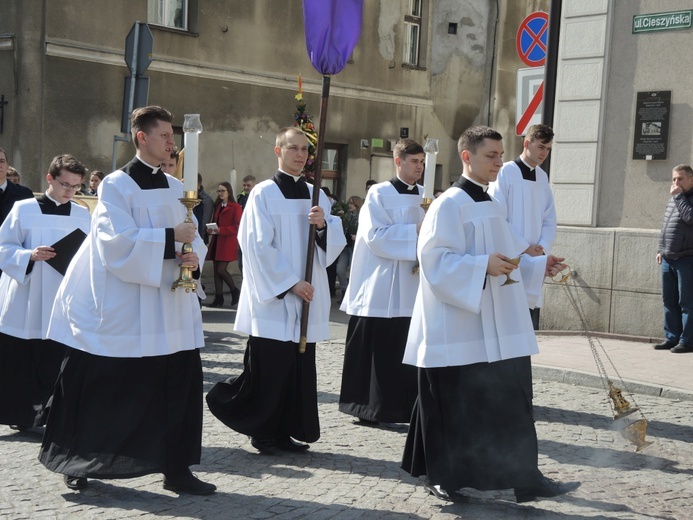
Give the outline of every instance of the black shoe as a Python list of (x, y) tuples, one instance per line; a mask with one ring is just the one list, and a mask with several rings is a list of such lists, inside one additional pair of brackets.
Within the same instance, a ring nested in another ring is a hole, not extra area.
[(232, 307), (236, 305), (238, 303), (240, 295), (240, 291), (238, 288), (234, 288), (231, 292), (232, 298), (231, 305)]
[(361, 426), (373, 427), (377, 427), (379, 426), (379, 422), (378, 421), (374, 421), (368, 420), (357, 416), (357, 420), (353, 423)]
[(81, 477), (75, 477), (67, 475), (64, 475), (64, 481), (66, 485), (69, 489), (79, 491), (77, 490), (82, 490), (88, 487), (88, 482), (87, 478)]
[(673, 353), (686, 353), (693, 352), (693, 346), (688, 345), (683, 343), (680, 343), (669, 350)]
[(424, 483), (424, 489), (437, 498), (446, 501), (460, 503), (469, 503), (469, 497), (460, 493), (456, 491), (451, 492), (443, 489), (439, 486), (430, 484), (431, 483)]
[(288, 436), (287, 437), (275, 440), (275, 444), (276, 448), (283, 451), (298, 452), (303, 452), (309, 449), (309, 445), (301, 443), (295, 441)]
[(25, 432), (29, 430), (32, 426), (24, 425), (9, 425), (9, 429), (20, 432)]
[(672, 342), (666, 341), (665, 342), (653, 345), (653, 349), (656, 350), (669, 350), (676, 346), (676, 344)]
[(278, 448), (276, 443), (274, 439), (251, 437), (251, 445), (256, 449), (262, 454), (267, 455), (271, 455), (276, 454)]
[(580, 487), (581, 483), (577, 481), (569, 482), (564, 482), (554, 481), (544, 476), (542, 476), (538, 484), (535, 486), (527, 488), (515, 488), (516, 503), (521, 503), (535, 500), (539, 497), (547, 498), (554, 497), (571, 492)]
[(163, 487), (164, 489), (180, 493), (186, 493), (196, 495), (209, 495), (214, 493), (217, 489), (215, 485), (208, 483), (202, 481), (192, 474), (191, 470), (187, 469), (179, 473), (171, 474), (164, 474)]
[(208, 307), (219, 308), (217, 307), (222, 307), (224, 302), (224, 299), (222, 295), (215, 295), (215, 297), (212, 303), (208, 305)]

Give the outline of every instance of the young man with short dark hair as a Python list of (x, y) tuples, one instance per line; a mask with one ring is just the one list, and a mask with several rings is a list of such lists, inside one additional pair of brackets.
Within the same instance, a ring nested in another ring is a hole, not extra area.
[(389, 181), (377, 184), (369, 190), (359, 214), (359, 223), (354, 246), (350, 278), (341, 308), (351, 316), (348, 326), (339, 407), (341, 412), (357, 417), (361, 425), (373, 425), (378, 422), (387, 427), (409, 422), (416, 394), (416, 369), (401, 363), (419, 278), (415, 269), (417, 236), (425, 212), (421, 207), (423, 189), (417, 182), (423, 173), (425, 156), (422, 146), (412, 139), (401, 139), (392, 152), (397, 175)]
[[(195, 477), (188, 467), (200, 463), (202, 428), (202, 369), (199, 349), (204, 346), (201, 315), (196, 292), (171, 289), (182, 262), (196, 271), (207, 250), (193, 223), (185, 222), (186, 210), (179, 200), (183, 195), (183, 183), (160, 170), (160, 165), (170, 156), (173, 143), (172, 115), (162, 107), (150, 106), (134, 110), (131, 117), (132, 137), (137, 150), (135, 158), (124, 167), (106, 176), (99, 188), (90, 235), (77, 254), (56, 296), (48, 337), (70, 346), (57, 381), (39, 459), (49, 469), (63, 474), (68, 489), (83, 489), (88, 485), (87, 478), (110, 479), (136, 477), (153, 473), (164, 473), (163, 488), (176, 492), (204, 495), (213, 493), (216, 487)], [(181, 253), (180, 243), (193, 243), (193, 252)]]
[(87, 209), (71, 202), (80, 187), (87, 169), (71, 155), (59, 155), (52, 160), (46, 178), (49, 187), (42, 196), (16, 202), (0, 229), (0, 267), (4, 270), (0, 281), (0, 394), (13, 398), (0, 400), (0, 423), (12, 425), (19, 430), (44, 425), (46, 420), (44, 409), (53, 389), (65, 351), (65, 346), (47, 338), (50, 314), (58, 287), (76, 249), (67, 250), (54, 245), (77, 230), (75, 249), (89, 230), (90, 216)]
[[(422, 224), (417, 248), (421, 276), (404, 357), (404, 363), (418, 367), (418, 396), (406, 442), (402, 468), (413, 476), (427, 475), (426, 489), (438, 498), (450, 501), (465, 501), (466, 497), (457, 491), (462, 487), (490, 490), (514, 488), (518, 503), (560, 495), (578, 488), (580, 482), (562, 483), (545, 478), (538, 467), (538, 446), (532, 411), (532, 388), (530, 356), (539, 350), (528, 312), (526, 291), (530, 285), (542, 285), (544, 275), (553, 275), (564, 267), (562, 259), (553, 256), (523, 257), (519, 269), (510, 261), (524, 251), (524, 245), (514, 237), (501, 205), (487, 193), (489, 183), (494, 181), (502, 165), (503, 148), (501, 135), (490, 127), (476, 126), (466, 130), (457, 143), (464, 171), (458, 182), (432, 203)], [(504, 283), (511, 274), (516, 284)]]

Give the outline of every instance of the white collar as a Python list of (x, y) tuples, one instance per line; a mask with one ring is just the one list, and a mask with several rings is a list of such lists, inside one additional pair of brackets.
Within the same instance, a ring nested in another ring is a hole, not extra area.
[(137, 156), (140, 162), (152, 169), (152, 172), (150, 173), (154, 174), (158, 172), (160, 168), (160, 165), (156, 166), (153, 166), (144, 161), (140, 156)]
[(3, 193), (6, 189), (9, 181), (6, 179), (4, 183), (1, 186), (0, 184), (0, 189), (4, 190), (3, 191)]
[(47, 190), (45, 193), (45, 195), (49, 200), (53, 201), (56, 205), (57, 206), (61, 206), (61, 205), (69, 203), (69, 201), (62, 203), (59, 202), (48, 194)]
[(301, 175), (297, 176), (291, 174), (281, 169), (278, 169), (278, 171), (290, 177), (296, 182), (297, 182), (301, 179)]
[(472, 179), (468, 176), (466, 174), (462, 174), (464, 178), (468, 180), (474, 184), (478, 186), (485, 192), (487, 192), (489, 185), (485, 184), (483, 184)]
[(528, 167), (530, 171), (532, 171), (537, 167), (534, 167), (530, 165), (520, 156), (520, 160)]
[(416, 189), (416, 183), (412, 184), (409, 184), (402, 180), (399, 176), (400, 175), (396, 175), (397, 179), (407, 186), (407, 190), (410, 191), (412, 191), (415, 187)]

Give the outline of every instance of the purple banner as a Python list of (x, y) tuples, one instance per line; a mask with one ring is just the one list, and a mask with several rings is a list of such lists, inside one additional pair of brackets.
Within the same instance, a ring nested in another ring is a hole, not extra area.
[(339, 73), (345, 66), (360, 36), (363, 6), (363, 0), (303, 0), (305, 36), (308, 55), (315, 69), (323, 75), (333, 75)]

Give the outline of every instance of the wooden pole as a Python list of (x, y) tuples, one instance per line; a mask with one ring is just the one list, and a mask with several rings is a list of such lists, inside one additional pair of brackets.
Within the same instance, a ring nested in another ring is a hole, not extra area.
[[(328, 103), (330, 84), (330, 75), (323, 75), (321, 100), (318, 135), (318, 139), (315, 162), (316, 166), (313, 187), (313, 191), (311, 207), (319, 205), (321, 186), (322, 159), (326, 129), (326, 122)], [(315, 247), (316, 229), (316, 225), (310, 225), (306, 262), (305, 281), (312, 283), (313, 266)], [(309, 312), (310, 306), (309, 302), (303, 301), (300, 329), (299, 352), (305, 353), (307, 341), (307, 333)]]

